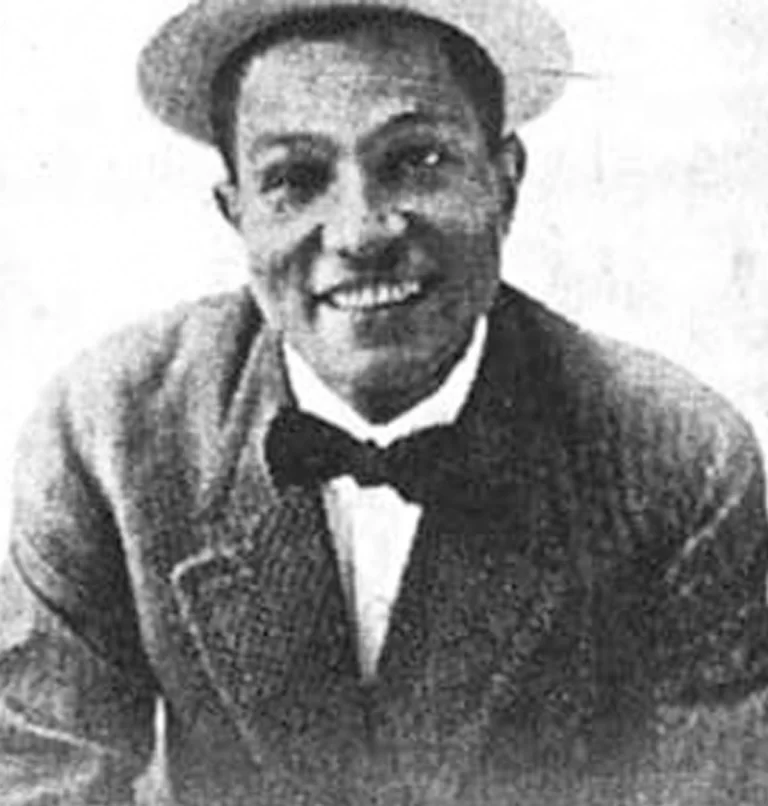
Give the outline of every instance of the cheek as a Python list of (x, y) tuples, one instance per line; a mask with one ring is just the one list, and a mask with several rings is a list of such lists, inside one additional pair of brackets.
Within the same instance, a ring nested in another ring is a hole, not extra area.
[(483, 284), (488, 278), (498, 274), (501, 248), (502, 229), (498, 208), (485, 193), (468, 193), (435, 198), (425, 205), (422, 214), (439, 245), (441, 262), (446, 271), (463, 276), (469, 285)]
[(471, 317), (487, 312), (496, 296), (501, 273), (502, 230), (498, 210), (489, 200), (487, 194), (478, 194), (474, 197), (469, 195), (460, 201), (448, 200), (434, 211), (434, 222), (441, 235), (442, 264), (446, 273), (450, 275), (449, 296), (452, 315), (458, 318)]
[(274, 326), (282, 330), (308, 314), (305, 310), (306, 300), (302, 292), (303, 283), (302, 273), (296, 263), (291, 258), (291, 251), (284, 252), (274, 244), (258, 249), (248, 243), (250, 284), (254, 298), (269, 322)]
[(317, 246), (312, 227), (306, 225), (298, 226), (287, 223), (278, 226), (264, 221), (264, 217), (244, 216), (241, 232), (248, 255), (248, 259), (253, 282), (261, 294), (270, 298), (271, 304), (286, 302), (303, 290), (308, 276), (308, 267), (315, 256)]
[(486, 241), (496, 242), (501, 231), (501, 207), (496, 190), (491, 178), (480, 171), (479, 175), (471, 174), (453, 183), (443, 191), (416, 201), (425, 220), (429, 220), (434, 228), (452, 239), (479, 244)]

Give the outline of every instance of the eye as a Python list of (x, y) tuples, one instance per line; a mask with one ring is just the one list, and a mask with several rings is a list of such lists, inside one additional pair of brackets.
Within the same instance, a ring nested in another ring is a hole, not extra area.
[(264, 171), (260, 185), (261, 193), (273, 201), (299, 205), (307, 203), (321, 192), (328, 185), (330, 178), (330, 169), (326, 162), (318, 159), (301, 159), (275, 165)]
[(409, 144), (398, 148), (389, 153), (384, 161), (382, 173), (384, 178), (389, 181), (428, 180), (436, 178), (448, 165), (450, 161), (450, 156), (447, 150), (439, 144), (430, 142)]
[(445, 155), (441, 149), (437, 146), (432, 146), (425, 145), (411, 147), (405, 150), (401, 157), (401, 163), (409, 167), (434, 169), (440, 166), (444, 162)]

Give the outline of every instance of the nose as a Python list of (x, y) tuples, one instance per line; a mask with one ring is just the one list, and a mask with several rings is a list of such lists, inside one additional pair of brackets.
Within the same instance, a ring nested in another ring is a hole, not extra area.
[(354, 258), (377, 252), (404, 234), (408, 226), (408, 218), (406, 213), (383, 200), (374, 198), (375, 194), (362, 169), (356, 165), (345, 165), (337, 172), (332, 205), (324, 223), (324, 247), (342, 256)]

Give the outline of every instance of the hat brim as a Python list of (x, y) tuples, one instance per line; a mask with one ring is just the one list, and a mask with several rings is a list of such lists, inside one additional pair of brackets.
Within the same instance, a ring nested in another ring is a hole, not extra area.
[(141, 52), (138, 71), (140, 93), (150, 110), (166, 124), (200, 141), (213, 144), (214, 137), (210, 121), (212, 81), (228, 57), (243, 44), (292, 16), (339, 8), (392, 11), (427, 18), (443, 24), (474, 40), (498, 67), (505, 79), (505, 111), (507, 128), (512, 129), (544, 112), (561, 94), (572, 66), (572, 53), (565, 33), (553, 17), (534, 0), (361, 0), (342, 2), (336, 0), (201, 0), (166, 22)]

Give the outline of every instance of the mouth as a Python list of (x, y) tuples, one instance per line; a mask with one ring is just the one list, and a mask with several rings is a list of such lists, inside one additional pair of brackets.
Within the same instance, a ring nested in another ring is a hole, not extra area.
[(320, 295), (318, 299), (341, 311), (364, 312), (383, 310), (402, 306), (413, 303), (423, 297), (430, 285), (426, 280), (405, 280), (397, 282), (377, 280), (363, 283), (343, 284)]

